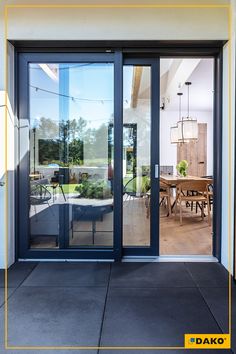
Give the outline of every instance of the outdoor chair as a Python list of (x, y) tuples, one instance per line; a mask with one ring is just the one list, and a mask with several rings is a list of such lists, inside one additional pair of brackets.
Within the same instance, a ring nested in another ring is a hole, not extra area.
[(31, 183), (30, 188), (31, 188), (30, 193), (30, 205), (33, 206), (34, 206), (35, 214), (36, 215), (37, 214), (36, 210), (36, 206), (46, 204), (50, 207), (49, 201), (51, 200), (52, 196), (50, 192), (44, 184), (33, 182), (35, 183)]
[[(126, 199), (124, 200), (137, 198), (144, 197), (146, 194), (150, 189), (150, 178), (146, 176), (133, 176), (123, 187), (123, 195), (126, 195)], [(138, 185), (140, 188), (140, 190), (138, 190)]]
[[(99, 221), (103, 221), (103, 219), (104, 215), (113, 212), (113, 204), (108, 204), (110, 205), (73, 205), (72, 208), (72, 218), (71, 222), (72, 240), (74, 237), (74, 233), (88, 233), (88, 231), (87, 230), (83, 230), (77, 231), (74, 229), (74, 222), (91, 222), (92, 242), (93, 246), (95, 242), (95, 235), (97, 231), (96, 228), (96, 222)], [(113, 232), (111, 231), (103, 230), (102, 233)]]

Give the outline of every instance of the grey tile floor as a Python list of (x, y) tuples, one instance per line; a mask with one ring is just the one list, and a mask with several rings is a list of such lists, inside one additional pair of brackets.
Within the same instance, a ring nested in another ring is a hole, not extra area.
[[(221, 265), (214, 263), (81, 263), (74, 262), (48, 263), (26, 262), (14, 264), (8, 271), (8, 329), (10, 346), (147, 346), (183, 346), (184, 333), (222, 333), (228, 331), (228, 273)], [(93, 353), (117, 354), (132, 353), (148, 354), (157, 353), (191, 353), (185, 350), (77, 350), (47, 350), (41, 351), (37, 349), (25, 350), (5, 350), (3, 342), (4, 316), (4, 272), (0, 270), (0, 354), (12, 353), (84, 353), (88, 354)], [(221, 350), (221, 353), (236, 353), (236, 286), (233, 282), (233, 331), (232, 350)], [(198, 353), (214, 353), (215, 350), (202, 350)]]

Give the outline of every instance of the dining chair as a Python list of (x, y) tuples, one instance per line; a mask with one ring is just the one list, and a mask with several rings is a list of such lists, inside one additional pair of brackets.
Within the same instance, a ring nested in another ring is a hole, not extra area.
[[(163, 204), (166, 201), (168, 211), (167, 216), (171, 216), (171, 193), (170, 189), (171, 187), (165, 183), (161, 181), (160, 180), (159, 189), (159, 198), (160, 200), (159, 205)], [(149, 218), (150, 216), (150, 204), (151, 190), (149, 190), (146, 194), (145, 204), (146, 208), (146, 217)]]
[[(175, 217), (177, 213), (177, 204), (179, 204), (180, 208), (180, 225), (184, 224), (183, 223), (182, 202), (186, 203), (187, 202), (193, 203), (191, 202), (201, 203), (201, 216), (204, 221), (204, 208), (205, 204), (207, 207), (208, 217), (208, 221), (209, 227), (211, 224), (210, 208), (209, 193), (209, 182), (207, 181), (193, 180), (191, 181), (187, 181), (178, 183), (176, 187), (176, 194), (175, 213)], [(188, 191), (195, 192), (190, 194), (189, 195)]]
[(170, 186), (168, 185), (162, 181), (161, 180), (159, 185), (160, 191), (159, 193), (160, 201), (159, 205), (164, 204), (162, 203), (166, 201), (168, 212), (167, 216), (171, 216), (171, 195)]

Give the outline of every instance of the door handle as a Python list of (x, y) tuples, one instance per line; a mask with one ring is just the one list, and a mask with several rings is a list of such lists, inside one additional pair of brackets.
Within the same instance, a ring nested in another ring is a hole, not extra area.
[(155, 164), (155, 178), (159, 179), (157, 178), (159, 178), (159, 165), (157, 164)]

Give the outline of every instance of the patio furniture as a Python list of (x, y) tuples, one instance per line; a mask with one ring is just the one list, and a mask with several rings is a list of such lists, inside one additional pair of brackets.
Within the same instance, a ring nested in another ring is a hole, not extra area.
[[(90, 199), (91, 204), (83, 205), (73, 204), (72, 207), (72, 217), (71, 226), (72, 234), (72, 238), (74, 237), (74, 233), (88, 233), (88, 231), (79, 230), (79, 231), (74, 230), (74, 221), (84, 222), (87, 221), (91, 222), (92, 230), (91, 228), (92, 236), (92, 243), (94, 246), (95, 240), (95, 235), (97, 231), (96, 228), (96, 222), (99, 221), (103, 221), (103, 219), (104, 215), (113, 212), (113, 205), (110, 201), (106, 204), (96, 204), (96, 201), (93, 205)], [(109, 231), (105, 230), (106, 231), (98, 231), (101, 232), (111, 232), (113, 231)]]
[[(37, 230), (42, 229), (42, 224), (44, 224), (43, 220), (51, 218), (50, 217), (49, 212), (51, 213), (51, 217), (55, 218), (55, 215), (53, 211), (49, 202), (50, 201), (52, 197), (51, 193), (48, 189), (46, 183), (48, 183), (48, 179), (43, 179), (43, 180), (31, 182), (30, 189), (31, 187), (30, 194), (30, 206), (34, 206), (35, 215), (31, 217), (31, 229), (33, 224)], [(58, 234), (53, 234), (48, 235), (48, 233), (41, 233), (35, 235), (31, 233), (31, 239), (38, 237), (45, 236), (45, 237), (49, 236), (55, 238), (55, 243), (57, 247), (58, 245)], [(42, 206), (42, 208), (37, 211), (36, 208), (38, 206)], [(46, 203), (48, 207), (48, 208), (43, 207)]]
[[(123, 195), (127, 195), (126, 199), (125, 200), (133, 198), (137, 198), (144, 197), (146, 194), (150, 189), (150, 178), (147, 176), (133, 176), (123, 187)], [(139, 189), (140, 187), (140, 191)]]
[(64, 176), (59, 174), (59, 171), (54, 171), (54, 176), (51, 178), (50, 183), (50, 187), (52, 187), (53, 191), (53, 202), (55, 199), (55, 194), (56, 188), (58, 188), (59, 187), (62, 193), (65, 202), (66, 200), (66, 199), (62, 184), (63, 184)]
[(51, 194), (50, 192), (44, 184), (37, 182), (38, 183), (34, 182), (36, 183), (31, 183), (30, 188), (31, 186), (30, 197), (30, 205), (33, 205), (35, 208), (35, 214), (36, 212), (36, 207), (37, 205), (41, 205), (46, 203), (50, 207), (49, 201), (51, 198)]

